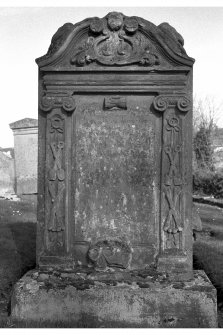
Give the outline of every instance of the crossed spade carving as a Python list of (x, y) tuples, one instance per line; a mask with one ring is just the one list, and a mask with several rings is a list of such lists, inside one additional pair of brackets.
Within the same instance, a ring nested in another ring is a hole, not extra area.
[(171, 185), (171, 179), (173, 176), (174, 185), (176, 185), (178, 186), (182, 184), (182, 181), (178, 175), (176, 164), (177, 156), (178, 154), (181, 150), (181, 146), (179, 145), (178, 144), (174, 150), (170, 147), (168, 145), (165, 149), (165, 151), (168, 156), (170, 163), (170, 167), (168, 175), (166, 178), (166, 180), (165, 184), (167, 185)]
[[(174, 196), (172, 196), (170, 188), (166, 188), (164, 185), (164, 190), (169, 206), (169, 211), (163, 227), (164, 231), (175, 234), (178, 232), (182, 231), (183, 229), (180, 224), (180, 220), (178, 211), (176, 210), (176, 206), (179, 195), (181, 191), (176, 192)], [(175, 224), (173, 223), (175, 220)]]
[[(64, 147), (64, 142), (59, 142), (56, 146), (56, 143), (51, 143), (50, 146), (53, 154), (54, 160), (54, 165), (52, 169), (51, 170), (50, 168), (48, 180), (49, 178), (49, 192), (51, 196), (52, 207), (51, 210), (50, 215), (49, 230), (54, 232), (58, 232), (64, 230), (64, 228), (63, 219), (60, 210), (60, 204), (63, 196), (63, 192), (65, 188), (65, 186), (64, 182), (62, 182), (65, 178), (65, 173), (61, 166), (61, 160), (62, 150)], [(54, 184), (55, 179), (56, 181), (56, 177), (59, 180), (57, 193), (56, 195)], [(57, 146), (58, 150), (55, 150)]]
[(64, 147), (64, 141), (63, 143), (62, 141), (57, 144), (58, 149), (56, 152), (56, 143), (51, 143), (50, 146), (53, 154), (54, 160), (54, 165), (52, 169), (50, 169), (49, 174), (49, 180), (54, 181), (56, 180), (56, 176), (57, 177), (59, 181), (63, 181), (65, 177), (65, 174), (64, 169), (61, 168), (61, 158), (62, 150)]

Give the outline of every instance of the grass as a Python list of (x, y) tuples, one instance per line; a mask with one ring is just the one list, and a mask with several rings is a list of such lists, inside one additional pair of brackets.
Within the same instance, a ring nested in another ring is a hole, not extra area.
[(35, 267), (36, 247), (36, 204), (25, 201), (21, 201), (19, 202), (0, 199), (0, 278), (0, 316), (6, 314), (9, 308), (8, 307), (6, 301), (9, 302), (12, 288), (13, 286), (24, 273)]

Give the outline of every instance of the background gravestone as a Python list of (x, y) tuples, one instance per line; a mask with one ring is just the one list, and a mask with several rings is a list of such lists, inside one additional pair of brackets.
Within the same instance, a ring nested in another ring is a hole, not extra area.
[(4, 197), (5, 196), (15, 193), (14, 189), (15, 185), (15, 172), (14, 165), (15, 163), (13, 158), (7, 155), (0, 149), (0, 196)]
[(22, 196), (28, 196), (28, 197), (37, 193), (37, 162), (38, 140), (38, 120), (30, 118), (26, 118), (17, 121), (10, 124), (10, 128), (12, 129), (14, 137), (14, 145), (15, 167), (15, 191), (17, 195)]

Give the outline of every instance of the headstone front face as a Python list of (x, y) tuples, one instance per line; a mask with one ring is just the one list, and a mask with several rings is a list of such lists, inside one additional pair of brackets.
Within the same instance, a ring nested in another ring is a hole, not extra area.
[(43, 268), (55, 267), (72, 268), (79, 266), (90, 266), (100, 269), (110, 268), (127, 270), (144, 268), (154, 264), (161, 271), (166, 271), (177, 276), (190, 277), (192, 272), (192, 238), (191, 215), (192, 209), (191, 188), (192, 184), (191, 167), (192, 107), (192, 68), (194, 60), (187, 55), (183, 47), (183, 39), (174, 28), (166, 23), (156, 26), (146, 20), (136, 17), (127, 17), (120, 13), (113, 12), (101, 19), (97, 18), (87, 19), (75, 25), (68, 23), (61, 27), (53, 37), (48, 53), (37, 60), (39, 68), (39, 125), (38, 246), (38, 265)]

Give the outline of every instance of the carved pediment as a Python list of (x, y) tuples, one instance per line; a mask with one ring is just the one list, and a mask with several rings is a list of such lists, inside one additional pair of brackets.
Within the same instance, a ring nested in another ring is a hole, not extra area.
[(103, 65), (126, 65), (130, 64), (149, 65), (151, 66), (160, 64), (159, 58), (158, 54), (151, 43), (139, 32), (139, 22), (134, 18), (124, 18), (122, 14), (118, 13), (111, 13), (106, 20), (100, 19), (93, 19), (89, 28), (93, 36), (88, 37), (76, 51), (71, 59), (71, 63), (79, 66), (83, 66), (89, 63), (94, 62)]
[(101, 19), (96, 17), (85, 20), (78, 24), (74, 25), (68, 23), (61, 27), (53, 37), (47, 54), (37, 60), (38, 66), (60, 66), (66, 68), (72, 68), (89, 67), (90, 64), (102, 66), (118, 66), (135, 65), (147, 67), (153, 67), (164, 66), (169, 63), (176, 65), (192, 65), (194, 61), (192, 58), (188, 57), (183, 47), (184, 40), (178, 32), (167, 23), (163, 23), (157, 27), (150, 22), (137, 17), (129, 17), (117, 12), (112, 12)]

